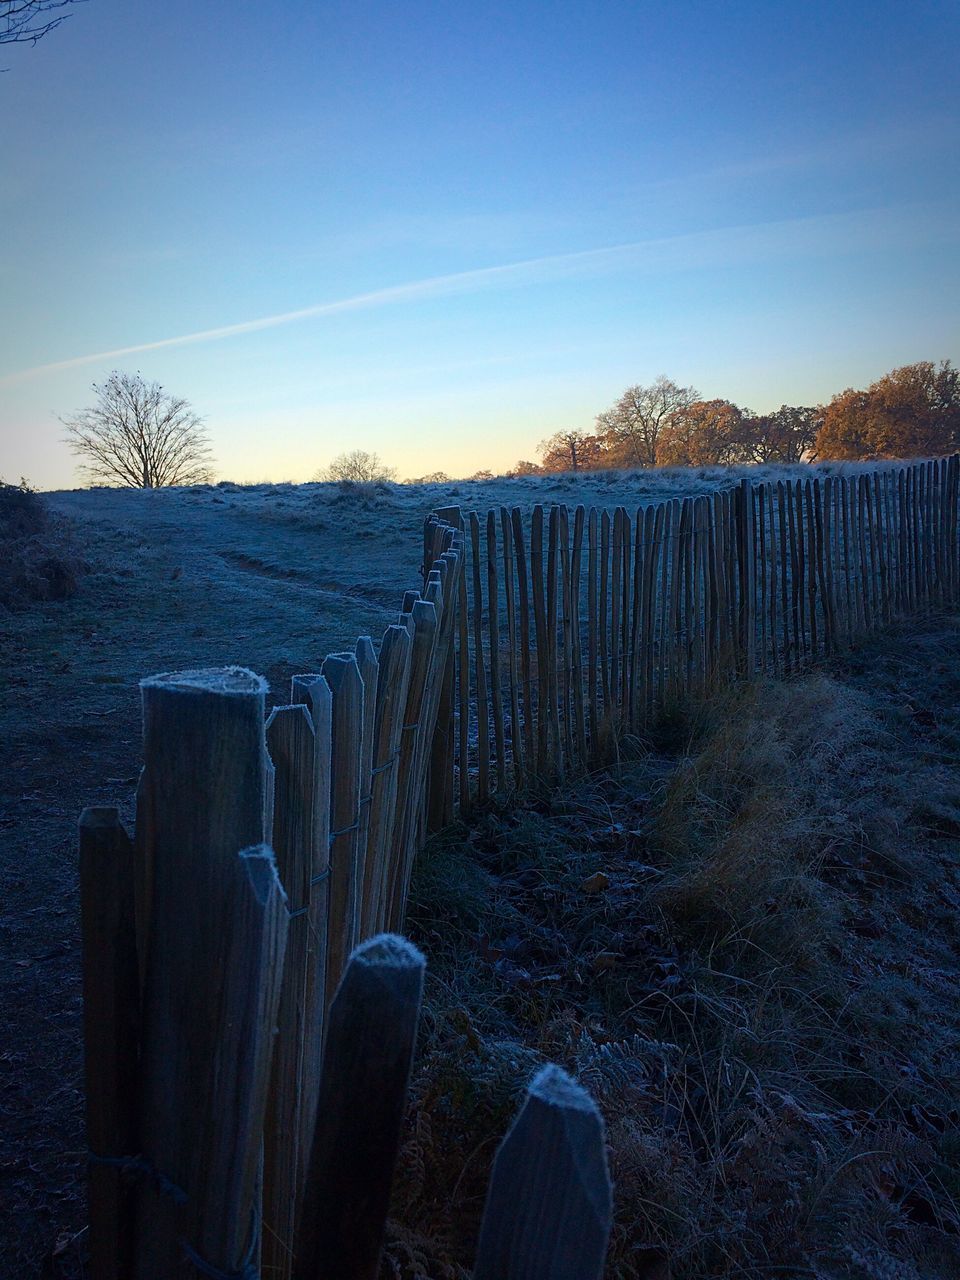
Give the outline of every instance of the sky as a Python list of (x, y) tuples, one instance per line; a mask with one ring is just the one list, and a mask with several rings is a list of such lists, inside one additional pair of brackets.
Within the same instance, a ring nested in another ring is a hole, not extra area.
[(960, 359), (960, 13), (956, 0), (597, 2), (236, 0), (231, 4), (89, 0), (36, 46), (0, 46), (0, 224), (0, 476), (50, 490), (79, 483), (61, 419), (89, 405), (112, 369), (139, 373), (189, 401), (208, 426), (219, 479), (304, 481), (344, 449), (374, 450), (403, 477), (507, 469), (559, 428), (589, 427), (627, 386), (662, 375), (755, 410), (820, 402), (911, 361)]

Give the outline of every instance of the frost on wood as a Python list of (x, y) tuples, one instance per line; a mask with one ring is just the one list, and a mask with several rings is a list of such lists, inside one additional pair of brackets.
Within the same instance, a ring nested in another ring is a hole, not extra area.
[(564, 1070), (554, 1064), (546, 1064), (529, 1085), (529, 1094), (547, 1105), (560, 1108), (571, 1108), (599, 1116), (598, 1108), (588, 1092)]
[(423, 953), (411, 942), (397, 934), (384, 933), (375, 936), (360, 944), (352, 953), (352, 962), (371, 967), (383, 967), (393, 969), (408, 969), (425, 968), (426, 962)]
[(187, 693), (213, 693), (229, 696), (245, 696), (265, 694), (268, 688), (267, 680), (246, 668), (235, 666), (220, 668), (205, 668), (159, 674), (147, 677), (140, 682), (140, 689), (159, 689)]
[(281, 883), (272, 848), (265, 843), (242, 850), (238, 856), (254, 896), (259, 903), (265, 904), (274, 888), (282, 900), (286, 904), (287, 895)]

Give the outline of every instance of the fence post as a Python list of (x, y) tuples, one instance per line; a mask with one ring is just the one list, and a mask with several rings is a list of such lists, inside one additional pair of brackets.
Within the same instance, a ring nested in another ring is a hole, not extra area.
[(379, 935), (358, 946), (351, 957), (331, 1007), (323, 1065), (319, 1105), (296, 1248), (294, 1280), (376, 1280), (396, 1155), (400, 1140), (426, 962), (416, 947), (397, 935)]
[(394, 623), (387, 628), (381, 642), (374, 727), (373, 762), (370, 790), (371, 797), (361, 914), (361, 941), (375, 932), (390, 881), (390, 845), (397, 803), (397, 772), (404, 713), (410, 676), (412, 641), (407, 628)]
[(310, 976), (323, 969), (323, 951), (326, 941), (326, 920), (318, 933), (310, 919), (316, 818), (315, 732), (307, 706), (299, 704), (275, 708), (266, 724), (267, 743), (275, 771), (274, 847), (280, 879), (286, 893), (291, 918), (278, 1017), (264, 1136), (263, 1212), (271, 1231), (263, 1239), (263, 1268), (277, 1280), (290, 1276), (290, 1258), (302, 1176), (305, 1111), (312, 1120), (315, 1103), (315, 1074), (312, 1089), (310, 1057), (318, 1052), (322, 1029), (323, 993)]
[(133, 846), (114, 808), (96, 807), (84, 809), (79, 822), (86, 1120), (87, 1142), (90, 1159), (88, 1178), (89, 1249), (94, 1280), (128, 1280), (133, 1271), (135, 1198), (133, 1183), (123, 1175), (123, 1162), (138, 1153), (139, 971), (135, 930)]
[[(263, 716), (266, 682), (242, 667), (156, 675), (141, 682), (144, 723), (144, 768), (138, 793), (136, 845), (151, 892), (143, 1012), (141, 1151), (157, 1173), (181, 1190), (187, 1202), (181, 1207), (150, 1180), (141, 1185), (137, 1280), (163, 1280), (179, 1275), (183, 1264), (181, 1239), (207, 1238), (207, 1225), (198, 1220), (213, 1156), (210, 1145), (227, 1134), (214, 1120), (223, 1119), (223, 1082), (216, 1079), (221, 1050), (217, 1014), (224, 996), (224, 924), (233, 909), (239, 852), (263, 841), (267, 771)], [(252, 1203), (240, 1206), (241, 1229), (249, 1235)], [(235, 1268), (241, 1259), (210, 1258), (210, 1262)]]
[[(427, 831), (431, 834), (452, 822), (454, 815), (454, 766), (456, 670), (455, 644), (451, 643), (444, 669), (440, 702), (431, 750), (430, 770), (427, 789), (428, 798)], [(438, 521), (449, 530), (462, 532), (462, 515), (460, 506), (440, 507), (435, 514)], [(444, 595), (449, 595), (454, 585), (448, 582)], [(425, 576), (432, 566), (425, 559), (424, 566)]]
[(523, 1107), (495, 1157), (482, 1223), (473, 1280), (598, 1280), (602, 1273), (612, 1219), (612, 1190), (607, 1168), (602, 1121), (598, 1109), (586, 1091), (557, 1066), (547, 1064), (531, 1082)]
[(353, 652), (328, 655), (322, 665), (322, 674), (332, 692), (332, 766), (331, 770), (329, 924), (326, 980), (327, 1006), (332, 999), (350, 953), (356, 944), (359, 931), (360, 895), (364, 872), (359, 864), (360, 774), (364, 712), (363, 681)]

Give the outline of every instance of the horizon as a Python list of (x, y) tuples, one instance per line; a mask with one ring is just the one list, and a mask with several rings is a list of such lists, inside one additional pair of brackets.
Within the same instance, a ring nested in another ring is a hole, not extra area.
[(262, 7), (198, 24), (185, 2), (132, 13), (118, 0), (89, 0), (34, 47), (4, 47), (0, 94), (18, 130), (6, 139), (4, 310), (0, 364), (1, 475), (53, 490), (79, 485), (60, 419), (84, 408), (113, 368), (140, 373), (188, 401), (209, 427), (217, 476), (240, 483), (304, 481), (345, 449), (374, 451), (401, 476), (507, 470), (558, 428), (587, 428), (629, 385), (667, 376), (763, 414), (784, 403), (817, 405), (916, 360), (958, 359), (959, 214), (958, 95), (953, 76), (960, 14), (948, 4), (766, 7), (611, 3), (599, 11), (526, 2), (455, 13), (439, 5), (344, 7), (283, 4), (267, 22)]

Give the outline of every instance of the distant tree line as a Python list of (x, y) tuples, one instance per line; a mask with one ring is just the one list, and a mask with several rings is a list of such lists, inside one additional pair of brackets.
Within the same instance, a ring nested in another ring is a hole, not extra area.
[(508, 473), (515, 476), (564, 471), (796, 462), (822, 460), (859, 460), (944, 454), (960, 447), (960, 372), (947, 360), (940, 363), (920, 362), (893, 370), (863, 391), (848, 389), (835, 395), (826, 406), (784, 406), (763, 415), (724, 399), (704, 400), (692, 386), (681, 386), (663, 375), (648, 385), (628, 387), (613, 406), (596, 417), (594, 430), (562, 429), (539, 444), (540, 464), (522, 460)]

